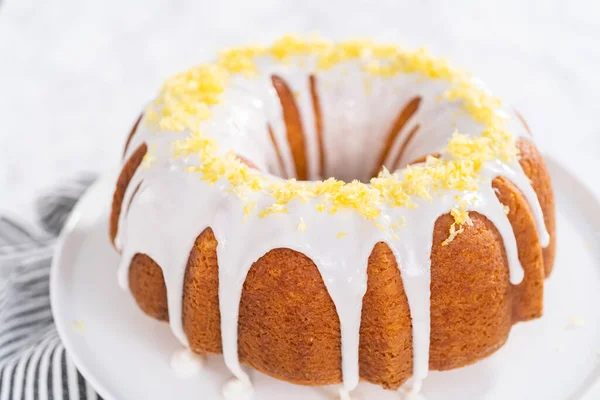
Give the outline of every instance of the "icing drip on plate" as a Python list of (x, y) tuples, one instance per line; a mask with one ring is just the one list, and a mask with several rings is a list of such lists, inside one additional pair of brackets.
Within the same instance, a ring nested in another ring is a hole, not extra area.
[(240, 380), (236, 378), (232, 378), (224, 384), (222, 390), (223, 398), (226, 400), (250, 400), (254, 399), (254, 391), (252, 386), (249, 382), (245, 382)]
[(174, 352), (171, 358), (170, 363), (171, 367), (177, 376), (181, 378), (189, 378), (199, 373), (203, 366), (204, 362), (203, 358), (187, 349), (182, 349)]
[[(549, 242), (538, 198), (518, 161), (515, 139), (526, 134), (525, 127), (472, 77), (421, 51), (406, 52), (393, 46), (376, 45), (369, 42), (333, 44), (284, 38), (269, 48), (245, 48), (224, 52), (216, 64), (204, 65), (171, 79), (146, 113), (128, 147), (129, 155), (144, 142), (149, 148), (146, 158), (131, 180), (122, 202), (131, 206), (120, 214), (116, 242), (122, 253), (118, 282), (128, 288), (128, 269), (135, 254), (148, 254), (162, 269), (167, 290), (170, 323), (176, 338), (188, 345), (182, 322), (183, 280), (190, 250), (199, 234), (210, 227), (217, 238), (222, 345), (226, 365), (237, 378), (226, 385), (226, 393), (241, 393), (252, 386), (238, 359), (238, 313), (243, 284), (253, 263), (274, 248), (287, 248), (301, 252), (315, 263), (338, 313), (340, 323), (343, 385), (348, 393), (359, 383), (358, 355), (362, 300), (366, 291), (368, 258), (377, 242), (387, 243), (396, 258), (410, 309), (413, 328), (413, 377), (416, 387), (429, 374), (431, 252), (435, 220), (451, 211), (456, 220), (446, 244), (469, 222), (468, 211), (478, 211), (495, 225), (505, 245), (511, 283), (518, 284), (523, 278), (515, 237), (504, 210), (491, 186), (494, 177), (507, 177), (523, 194), (532, 211), (542, 246)], [(399, 128), (383, 164), (405, 165), (423, 156), (437, 153), (441, 156), (392, 174), (386, 170), (368, 183), (333, 180), (300, 182), (280, 178), (273, 173), (295, 176), (299, 164), (286, 120), (299, 115), (307, 176), (314, 179), (326, 173), (368, 181), (371, 170), (378, 169), (384, 143), (398, 112), (412, 102), (414, 109)], [(285, 107), (273, 85), (272, 76), (280, 76), (295, 99), (295, 114)], [(321, 114), (316, 116), (315, 97)], [(250, 168), (239, 159), (258, 168)]]

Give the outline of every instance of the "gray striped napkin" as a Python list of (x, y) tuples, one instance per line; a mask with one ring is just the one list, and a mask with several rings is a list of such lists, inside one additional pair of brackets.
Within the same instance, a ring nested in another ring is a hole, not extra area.
[(11, 218), (0, 216), (0, 400), (29, 400), (96, 399), (100, 398), (75, 368), (57, 334), (52, 318), (49, 295), (49, 276), (52, 253), (56, 238), (75, 203), (94, 178), (88, 174), (58, 187), (51, 193), (38, 199), (36, 206), (42, 231)]

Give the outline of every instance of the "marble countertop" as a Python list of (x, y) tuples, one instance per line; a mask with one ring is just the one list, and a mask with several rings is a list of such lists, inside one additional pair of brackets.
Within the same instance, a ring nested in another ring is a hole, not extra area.
[(265, 42), (284, 33), (317, 31), (324, 35), (336, 38), (363, 36), (396, 41), (409, 47), (426, 46), (436, 54), (447, 56), (475, 72), (498, 94), (509, 101), (526, 116), (541, 149), (565, 164), (600, 196), (600, 183), (596, 177), (600, 167), (600, 19), (600, 2), (555, 0), (537, 1), (506, 0), (484, 1), (373, 1), (305, 0), (301, 2), (278, 0), (231, 1), (121, 0), (69, 0), (41, 2), (33, 0), (2, 0), (0, 4), (0, 212), (8, 212), (31, 220), (33, 199), (42, 189), (82, 171), (101, 172), (117, 165), (127, 133), (143, 104), (151, 98), (166, 77), (188, 66), (210, 58), (219, 47), (255, 41)]

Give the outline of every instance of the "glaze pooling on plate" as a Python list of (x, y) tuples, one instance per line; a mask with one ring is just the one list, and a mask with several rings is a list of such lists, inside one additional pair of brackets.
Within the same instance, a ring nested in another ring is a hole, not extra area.
[[(211, 227), (217, 240), (222, 343), (226, 365), (241, 382), (250, 383), (238, 360), (237, 338), (239, 304), (244, 281), (252, 264), (273, 248), (288, 248), (303, 253), (315, 263), (340, 317), (343, 385), (350, 392), (359, 382), (358, 354), (362, 301), (366, 288), (368, 258), (376, 243), (385, 241), (397, 259), (411, 314), (413, 330), (413, 380), (417, 386), (428, 374), (430, 331), (430, 259), (434, 225), (439, 216), (451, 212), (455, 219), (446, 245), (470, 222), (469, 210), (485, 215), (496, 227), (504, 242), (512, 284), (517, 284), (524, 278), (513, 230), (491, 184), (499, 176), (509, 179), (524, 195), (532, 211), (542, 246), (550, 241), (538, 199), (518, 161), (515, 138), (528, 135), (521, 121), (477, 80), (420, 50), (415, 52), (364, 41), (337, 43), (286, 37), (267, 48), (248, 47), (224, 52), (215, 63), (199, 66), (168, 81), (158, 98), (147, 110), (128, 147), (126, 159), (143, 143), (149, 149), (127, 188), (122, 204), (130, 206), (119, 215), (116, 243), (122, 254), (118, 281), (127, 289), (128, 269), (135, 254), (144, 253), (161, 266), (166, 284), (171, 328), (179, 340), (187, 346), (182, 320), (183, 281), (189, 254), (199, 233)], [(299, 117), (304, 158), (295, 158), (285, 118)], [(296, 115), (290, 116), (274, 86), (274, 76), (283, 81), (295, 99)], [(386, 169), (369, 181), (386, 150), (383, 165), (392, 170), (425, 155), (441, 154), (417, 165), (390, 174)], [(411, 104), (419, 104), (395, 132), (392, 128), (397, 114)], [(361, 179), (347, 183), (336, 179), (316, 181), (331, 175)], [(300, 172), (313, 181), (286, 180), (278, 176), (298, 176)]]
[(178, 377), (184, 379), (189, 378), (195, 375), (202, 369), (204, 361), (202, 357), (194, 353), (188, 349), (184, 349), (177, 351), (171, 356), (170, 363), (172, 369)]

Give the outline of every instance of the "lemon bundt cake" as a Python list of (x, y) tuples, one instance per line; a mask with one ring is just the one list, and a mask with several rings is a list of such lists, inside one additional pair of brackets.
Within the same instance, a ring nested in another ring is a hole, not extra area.
[(121, 256), (119, 281), (130, 292), (143, 312), (156, 319), (169, 321), (175, 336), (195, 354), (222, 353), (227, 367), (239, 381), (249, 383), (241, 363), (281, 380), (304, 385), (342, 384), (348, 392), (362, 379), (395, 390), (412, 376), (415, 391), (430, 370), (444, 370), (465, 366), (490, 355), (504, 343), (513, 324), (541, 316), (544, 278), (551, 273), (555, 248), (554, 203), (549, 174), (522, 118), (490, 93), (478, 79), (423, 50), (413, 51), (367, 41), (333, 43), (317, 38), (300, 39), (288, 35), (265, 47), (243, 47), (221, 51), (215, 62), (195, 67), (168, 80), (155, 100), (138, 119), (127, 141), (122, 171), (116, 184), (109, 232)]

